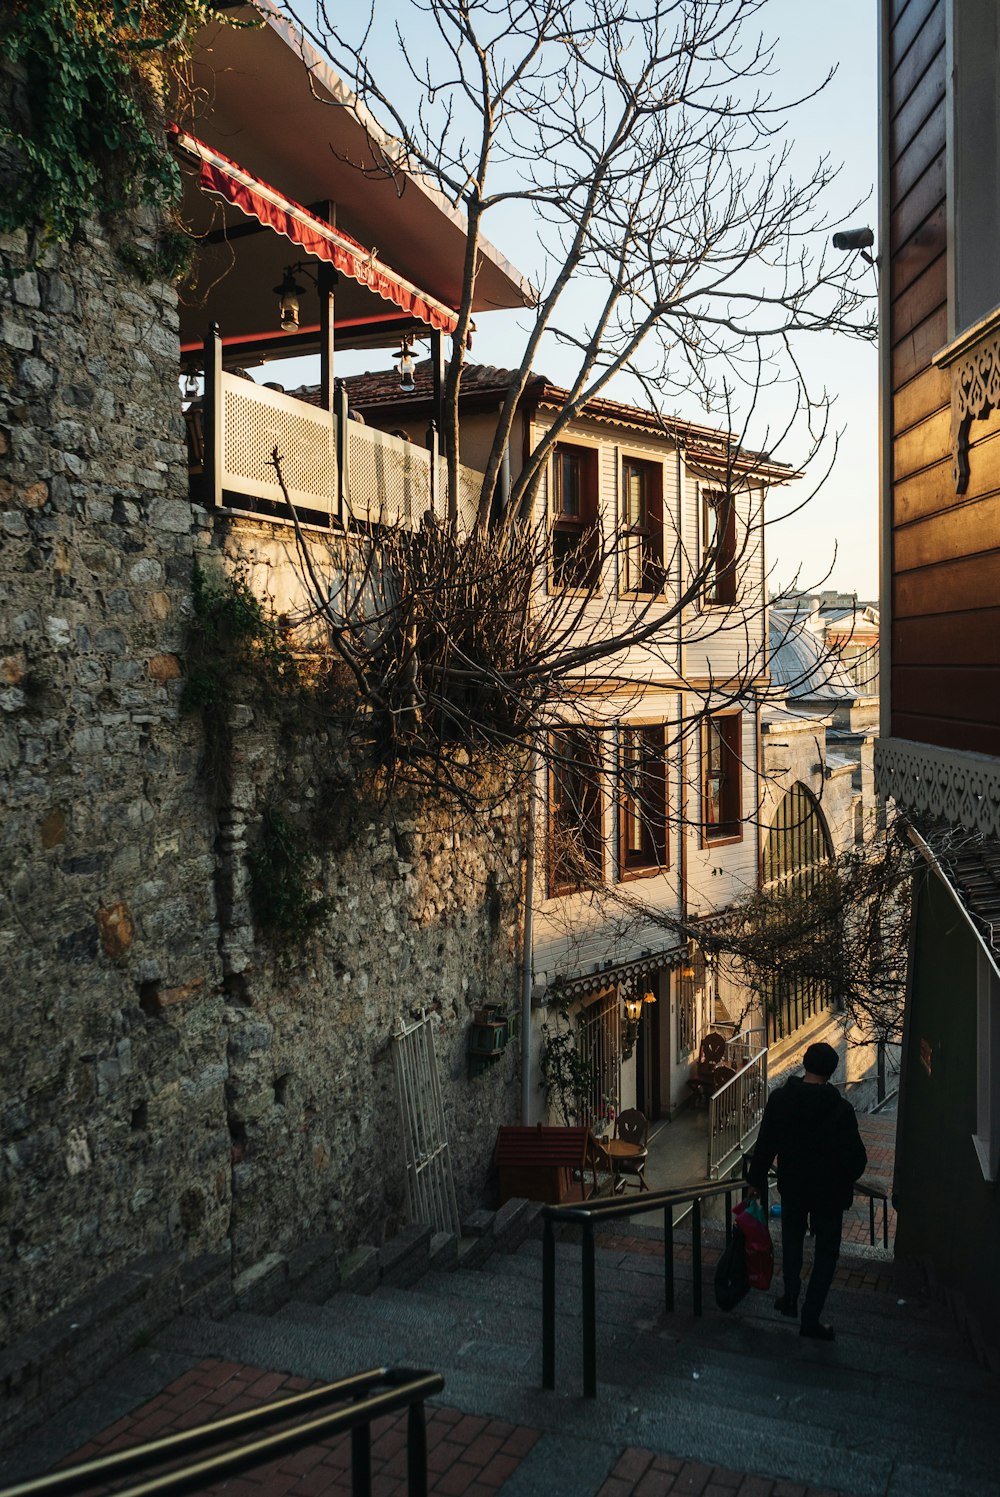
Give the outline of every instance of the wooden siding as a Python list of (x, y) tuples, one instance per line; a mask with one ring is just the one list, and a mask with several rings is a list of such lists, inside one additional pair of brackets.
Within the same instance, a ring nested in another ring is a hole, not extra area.
[(957, 497), (952, 477), (950, 374), (933, 366), (930, 359), (948, 340), (948, 285), (946, 173), (946, 0), (885, 0), (891, 19), (889, 95), (886, 138), (890, 155), (889, 251), (892, 414), (892, 533), (891, 730), (894, 735), (975, 752), (1000, 754), (1000, 415), (972, 426), (968, 493)]

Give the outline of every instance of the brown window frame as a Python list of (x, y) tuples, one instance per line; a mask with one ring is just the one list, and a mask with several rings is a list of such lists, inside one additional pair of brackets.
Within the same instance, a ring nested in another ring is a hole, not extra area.
[[(621, 593), (656, 595), (663, 591), (665, 580), (663, 561), (663, 469), (661, 463), (625, 455), (622, 460), (621, 539)], [(633, 473), (643, 481), (638, 516), (633, 517), (631, 506), (630, 478)], [(631, 553), (633, 545), (638, 552), (637, 577), (633, 575)]]
[(596, 731), (581, 728), (554, 729), (549, 735), (547, 871), (548, 897), (556, 897), (576, 892), (604, 878), (604, 839), (601, 747)]
[(703, 599), (706, 606), (733, 607), (738, 599), (736, 505), (736, 495), (731, 491), (706, 488), (701, 489), (702, 565), (707, 568)]
[[(599, 482), (598, 451), (590, 447), (561, 442), (554, 447), (550, 468), (550, 585), (554, 591), (590, 590), (597, 587), (600, 556), (598, 524), (599, 504)], [(567, 504), (567, 468), (575, 473), (575, 482), (568, 486), (572, 491)]]
[[(710, 715), (703, 724), (701, 749), (702, 827), (703, 844), (742, 840), (742, 713), (737, 711)], [(711, 818), (710, 813), (716, 805), (719, 813)], [(717, 791), (713, 794), (712, 785), (717, 784)], [(713, 754), (717, 746), (719, 755)]]
[[(668, 795), (665, 728), (663, 724), (623, 724), (619, 730), (618, 773), (619, 880), (654, 874), (669, 867), (667, 836)], [(638, 745), (638, 758), (631, 754), (632, 745)], [(630, 757), (636, 766), (634, 772), (630, 766)]]

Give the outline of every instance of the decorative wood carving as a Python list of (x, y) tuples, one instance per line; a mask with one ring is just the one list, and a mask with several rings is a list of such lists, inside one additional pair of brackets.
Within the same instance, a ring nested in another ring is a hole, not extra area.
[(953, 364), (951, 390), (953, 475), (956, 494), (965, 494), (969, 479), (969, 436), (972, 421), (987, 418), (992, 410), (1000, 406), (1000, 331), (993, 330)]
[(875, 774), (876, 792), (881, 799), (892, 798), (903, 811), (922, 812), (991, 837), (1000, 837), (1000, 761), (994, 758), (945, 749), (908, 740), (890, 738), (877, 740), (875, 746)]

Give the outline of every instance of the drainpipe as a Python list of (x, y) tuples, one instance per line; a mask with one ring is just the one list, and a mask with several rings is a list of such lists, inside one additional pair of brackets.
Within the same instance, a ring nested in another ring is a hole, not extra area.
[(537, 801), (536, 786), (538, 755), (533, 747), (529, 764), (527, 820), (524, 855), (524, 905), (522, 930), (521, 1017), (521, 1123), (527, 1126), (530, 1120), (532, 1089), (532, 1055), (531, 1002), (533, 982), (533, 913), (535, 870)]
[(500, 493), (500, 510), (501, 516), (506, 516), (509, 502), (511, 483), (510, 446), (509, 441), (504, 445), (501, 462), (499, 487)]

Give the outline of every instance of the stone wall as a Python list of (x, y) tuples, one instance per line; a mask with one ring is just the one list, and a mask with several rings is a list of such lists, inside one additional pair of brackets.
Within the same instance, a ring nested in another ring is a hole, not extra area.
[[(0, 795), (3, 803), (0, 938), (6, 1032), (0, 1068), (0, 1211), (3, 1221), (2, 1311), (10, 1329), (30, 1323), (132, 1257), (173, 1244), (191, 1254), (224, 1241), (228, 1230), (230, 1179), (224, 1104), (226, 1043), (213, 893), (214, 835), (198, 773), (199, 727), (177, 714), (194, 540), (176, 385), (176, 299), (172, 286), (139, 282), (95, 226), (89, 238), (0, 283)], [(3, 271), (26, 264), (28, 241), (17, 235), (2, 243)]]
[[(248, 911), (247, 855), (277, 784), (292, 813), (309, 819), (317, 744), (289, 755), (252, 700), (241, 705), (228, 797), (209, 792), (201, 722), (180, 711), (195, 556), (227, 564), (248, 553), (259, 572), (263, 539), (281, 528), (230, 523), (190, 504), (178, 390), (176, 298), (170, 285), (140, 281), (95, 225), (85, 240), (0, 283), (0, 867), (0, 946), (8, 1037), (0, 1064), (0, 1304), (4, 1337), (30, 1326), (136, 1258), (155, 1250), (230, 1252), (236, 1275), (323, 1232), (341, 1246), (380, 1241), (404, 1216), (404, 1175), (389, 1042), (397, 1018), (432, 1009), (461, 1207), (483, 1204), (497, 1123), (517, 1120), (517, 1045), (484, 1077), (468, 1079), (469, 1019), (482, 1002), (516, 1003), (519, 856), (513, 809), (474, 825), (427, 805), (359, 808), (339, 851), (317, 859), (315, 882), (331, 911), (299, 949), (281, 952), (255, 934)], [(28, 245), (18, 235), (0, 242), (4, 270), (24, 264)]]

